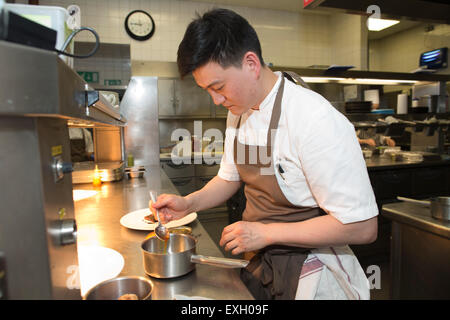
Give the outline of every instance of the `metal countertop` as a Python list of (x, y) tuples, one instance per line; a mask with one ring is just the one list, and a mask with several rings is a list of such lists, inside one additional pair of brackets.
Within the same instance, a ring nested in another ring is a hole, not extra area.
[(442, 155), (440, 160), (434, 160), (412, 161), (404, 160), (400, 159), (394, 160), (389, 157), (383, 156), (375, 155), (370, 158), (366, 159), (365, 160), (368, 171), (381, 170), (393, 169), (404, 168), (425, 167), (440, 166), (446, 166), (450, 165), (450, 161), (445, 159)]
[(410, 225), (428, 232), (433, 233), (445, 238), (450, 239), (450, 222), (448, 222), (436, 219), (431, 216), (430, 208), (420, 205), (403, 202), (387, 204), (382, 206), (382, 213), (386, 218)]
[[(86, 199), (75, 201), (75, 212), (78, 228), (78, 245), (98, 245), (116, 250), (124, 257), (125, 263), (119, 276), (133, 275), (147, 277), (154, 283), (154, 291), (151, 299), (173, 299), (175, 294), (190, 296), (200, 296), (213, 299), (232, 300), (240, 299), (245, 300), (254, 299), (239, 277), (239, 269), (227, 269), (198, 264), (192, 273), (173, 279), (157, 279), (149, 277), (145, 274), (144, 270), (140, 245), (149, 231), (132, 230), (124, 227), (120, 224), (120, 218), (127, 213), (147, 207), (149, 198), (148, 190), (153, 189), (161, 193), (178, 193), (166, 174), (157, 166), (148, 166), (146, 170), (144, 177), (139, 179), (127, 179), (117, 182), (105, 183), (97, 189), (90, 184), (74, 185), (74, 189), (93, 190), (99, 191), (96, 195)], [(189, 225), (193, 230), (193, 235), (198, 238), (197, 252), (198, 254), (222, 257), (222, 253), (197, 219)]]

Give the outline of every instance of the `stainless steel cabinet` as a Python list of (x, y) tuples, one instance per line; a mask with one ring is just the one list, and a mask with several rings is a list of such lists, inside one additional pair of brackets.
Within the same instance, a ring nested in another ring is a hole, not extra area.
[(177, 79), (170, 79), (158, 78), (158, 98), (159, 116), (165, 117), (188, 116), (198, 116), (207, 117), (211, 116), (211, 107), (212, 101), (208, 93), (197, 86), (193, 78), (187, 78), (183, 80)]
[(161, 161), (160, 165), (170, 179), (174, 178), (189, 177), (195, 176), (195, 170), (194, 165), (188, 164), (175, 165), (172, 161), (168, 160), (170, 161)]
[(159, 116), (165, 116), (176, 115), (177, 103), (175, 95), (175, 87), (174, 83), (175, 83), (174, 79), (158, 79), (157, 84), (158, 90), (157, 88), (158, 94), (158, 107), (159, 111), (158, 112)]
[(196, 182), (195, 177), (178, 177), (180, 178), (175, 178), (171, 179), (172, 182), (177, 189), (181, 196), (185, 196), (191, 193), (196, 191)]

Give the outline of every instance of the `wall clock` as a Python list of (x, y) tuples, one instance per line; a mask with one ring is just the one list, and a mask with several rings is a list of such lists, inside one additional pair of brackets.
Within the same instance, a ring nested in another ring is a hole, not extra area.
[(153, 19), (150, 14), (142, 10), (134, 10), (128, 14), (125, 20), (125, 29), (128, 35), (132, 38), (136, 40), (143, 41), (149, 39), (154, 34), (155, 28), (155, 24)]

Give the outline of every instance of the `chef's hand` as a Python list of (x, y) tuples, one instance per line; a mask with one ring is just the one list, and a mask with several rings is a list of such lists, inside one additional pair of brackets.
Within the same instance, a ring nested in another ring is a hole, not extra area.
[(173, 220), (177, 220), (185, 216), (189, 213), (189, 208), (188, 201), (183, 197), (177, 195), (171, 194), (161, 194), (157, 199), (157, 200), (154, 204), (150, 199), (149, 203), (149, 207), (153, 214), (155, 218), (157, 217), (156, 213), (156, 209), (158, 209), (160, 218), (162, 223), (164, 224)]
[(271, 244), (264, 224), (259, 222), (240, 221), (225, 227), (222, 233), (221, 239), (219, 243), (227, 251), (231, 251), (232, 254), (236, 255), (241, 253), (261, 249)]
[(386, 142), (387, 146), (391, 147), (395, 147), (396, 144), (394, 140), (390, 138), (386, 137), (385, 140), (385, 144)]
[(360, 139), (358, 138), (359, 143), (362, 144), (366, 144), (373, 147), (376, 147), (376, 143), (374, 139), (368, 138), (370, 139)]

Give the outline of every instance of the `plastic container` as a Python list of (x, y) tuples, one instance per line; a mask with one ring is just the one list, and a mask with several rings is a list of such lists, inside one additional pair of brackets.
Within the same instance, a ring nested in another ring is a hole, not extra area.
[[(65, 8), (53, 6), (30, 5), (20, 4), (15, 4), (5, 3), (4, 8), (35, 22), (57, 31), (56, 49), (61, 50), (65, 41), (72, 31), (68, 26), (66, 22), (69, 15), (68, 11)], [(65, 56), (60, 57), (73, 69), (73, 58)], [(73, 54), (74, 50), (73, 40), (68, 46), (65, 51)]]

